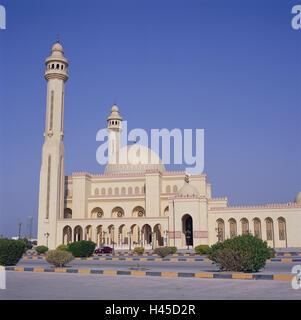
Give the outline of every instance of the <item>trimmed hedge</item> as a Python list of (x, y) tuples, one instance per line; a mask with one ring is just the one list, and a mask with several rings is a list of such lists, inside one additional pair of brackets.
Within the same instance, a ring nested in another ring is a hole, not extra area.
[(177, 251), (177, 247), (173, 246), (169, 246), (168, 249), (169, 247), (169, 253), (171, 254), (175, 254)]
[(82, 241), (75, 242), (71, 243), (68, 245), (68, 249), (72, 254), (75, 257), (88, 257), (92, 255), (94, 251), (96, 244), (94, 243), (95, 242), (82, 240)]
[(58, 250), (65, 251), (69, 251), (69, 247), (66, 245), (62, 244), (60, 245), (55, 249)]
[(256, 272), (265, 266), (266, 260), (270, 258), (270, 251), (268, 247), (266, 242), (250, 234), (244, 234), (224, 241), (216, 244), (212, 246), (210, 251), (208, 254), (208, 258), (213, 261), (213, 263), (217, 264), (221, 271), (222, 270), (244, 272)]
[(154, 249), (154, 253), (159, 255), (163, 258), (170, 254), (170, 248), (168, 247), (158, 247)]
[(270, 257), (271, 258), (275, 257), (276, 255), (276, 251), (272, 248), (269, 247)]
[(20, 240), (15, 240), (9, 239), (3, 238), (5, 239), (0, 239), (0, 265), (7, 266), (9, 266), (16, 265), (21, 258), (25, 250), (25, 244), (24, 242)]
[(142, 255), (144, 252), (144, 247), (135, 247), (134, 250), (134, 252), (140, 255)]
[(42, 254), (48, 251), (48, 247), (41, 245), (42, 246), (37, 246), (35, 249), (38, 254)]
[(66, 265), (69, 262), (73, 260), (73, 257), (71, 253), (63, 250), (50, 250), (45, 258), (48, 263), (52, 264), (56, 267), (62, 267)]
[(25, 252), (30, 249), (32, 249), (33, 245), (31, 241), (26, 238), (23, 238), (19, 240), (22, 241), (24, 243), (25, 247)]
[(210, 250), (211, 249), (209, 245), (199, 245), (194, 248), (196, 252), (202, 255), (208, 254)]

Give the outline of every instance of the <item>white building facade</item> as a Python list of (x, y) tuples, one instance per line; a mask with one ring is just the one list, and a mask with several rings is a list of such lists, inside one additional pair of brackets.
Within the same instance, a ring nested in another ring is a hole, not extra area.
[[(234, 207), (229, 205), (227, 198), (212, 198), (211, 187), (205, 174), (187, 176), (184, 171), (169, 172), (160, 159), (153, 151), (142, 146), (139, 147), (146, 157), (142, 164), (119, 164), (118, 160), (122, 153), (129, 154), (131, 146), (125, 147), (116, 153), (117, 163), (107, 165), (103, 174), (90, 174), (86, 172), (76, 172), (70, 176), (64, 177), (64, 147), (63, 143), (64, 101), (65, 83), (68, 79), (68, 61), (63, 55), (63, 47), (57, 42), (52, 49), (52, 55), (46, 59), (45, 79), (47, 80), (47, 93), (46, 120), (40, 177), (38, 233), (38, 245), (46, 245), (52, 250), (62, 243), (67, 244), (74, 241), (85, 240), (92, 240), (98, 245), (108, 245), (118, 249), (132, 249), (136, 246), (143, 246), (147, 249), (167, 245), (183, 248), (205, 244), (211, 245), (219, 241), (249, 232), (266, 241), (272, 247), (301, 247), (301, 192), (299, 192), (294, 202), (283, 204), (270, 204), (263, 206)], [(107, 128), (114, 138), (109, 144), (111, 148), (119, 150), (122, 117), (120, 116), (118, 107), (114, 105), (107, 120)]]

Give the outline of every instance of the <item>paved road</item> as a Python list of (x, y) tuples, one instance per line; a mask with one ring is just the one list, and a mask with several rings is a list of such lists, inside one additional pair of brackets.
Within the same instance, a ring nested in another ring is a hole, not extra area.
[[(210, 262), (201, 261), (197, 262), (174, 262), (164, 261), (160, 262), (156, 261), (140, 261), (139, 266), (148, 269), (144, 271), (160, 271), (183, 272), (214, 272), (218, 271), (218, 268)], [(131, 267), (137, 267), (137, 261), (104, 261), (82, 260), (73, 260), (66, 266), (72, 268), (89, 269), (116, 270), (125, 270), (129, 271)], [(266, 267), (260, 271), (266, 274), (276, 273), (281, 274), (291, 274), (291, 270), (294, 265), (301, 265), (301, 262), (271, 262), (266, 264)], [(42, 267), (46, 268), (51, 266), (44, 260), (27, 260), (21, 259), (17, 265), (21, 267)]]
[(301, 300), (301, 289), (297, 290), (292, 289), (290, 281), (252, 280), (197, 279), (130, 276), (93, 275), (79, 274), (39, 273), (7, 271), (7, 290), (0, 290), (0, 300), (11, 299), (37, 299), (42, 300), (47, 299), (101, 299), (117, 300), (124, 299), (134, 300), (137, 299), (149, 300), (166, 299), (170, 300), (179, 299), (184, 299), (188, 300), (197, 299), (275, 299), (279, 300), (292, 299), (296, 299)]

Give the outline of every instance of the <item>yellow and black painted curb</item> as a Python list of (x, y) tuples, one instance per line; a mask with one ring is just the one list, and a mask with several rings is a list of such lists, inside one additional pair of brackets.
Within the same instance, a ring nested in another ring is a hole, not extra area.
[(4, 270), (11, 271), (22, 271), (37, 272), (60, 273), (66, 273), (89, 274), (114, 275), (146, 276), (172, 277), (187, 278), (195, 278), (218, 279), (230, 279), (253, 280), (292, 280), (297, 276), (290, 274), (265, 274), (231, 273), (218, 272), (214, 273), (199, 273), (177, 272), (164, 272), (142, 271), (134, 271), (112, 270), (88, 269), (59, 268), (47, 268), (21, 267), (7, 266)]
[[(82, 260), (103, 261), (161, 261), (182, 262), (197, 262), (199, 261), (210, 262), (211, 260), (207, 258), (151, 258), (147, 257), (143, 258), (131, 257), (89, 257), (85, 258), (73, 258), (76, 260)], [(289, 258), (285, 259), (275, 258), (271, 258), (273, 259), (269, 259), (265, 262), (301, 262), (301, 258)], [(23, 259), (28, 260), (36, 260), (45, 259), (45, 257), (38, 257), (24, 256)]]

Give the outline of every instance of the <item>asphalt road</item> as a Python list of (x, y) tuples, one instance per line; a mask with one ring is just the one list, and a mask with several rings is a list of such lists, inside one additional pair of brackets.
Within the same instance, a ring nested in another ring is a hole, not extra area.
[(23, 272), (7, 271), (7, 289), (0, 291), (0, 300), (12, 299), (15, 300), (29, 299), (40, 300), (62, 299), (117, 300), (124, 299), (135, 300), (139, 299), (148, 300), (168, 299), (169, 300), (182, 299), (186, 300), (215, 299), (262, 299), (266, 300), (273, 299), (279, 300), (292, 299), (296, 299), (301, 300), (301, 289), (293, 290), (290, 281), (262, 280), (240, 280), (206, 279), (172, 278), (133, 276), (120, 276), (76, 274), (43, 273)]
[[(81, 269), (91, 269), (114, 270), (124, 270), (128, 271), (139, 263), (139, 267), (142, 267), (148, 270), (144, 271), (159, 271), (182, 272), (215, 272), (219, 270), (215, 265), (210, 262), (200, 261), (196, 262), (166, 261), (126, 261), (118, 260), (114, 261), (76, 260), (72, 260), (66, 267)], [(279, 274), (291, 274), (291, 270), (294, 265), (301, 265), (301, 262), (267, 262), (265, 268), (260, 271), (266, 274), (276, 273)], [(21, 259), (17, 265), (21, 267), (42, 267), (47, 268), (52, 266), (44, 260), (27, 260)]]

